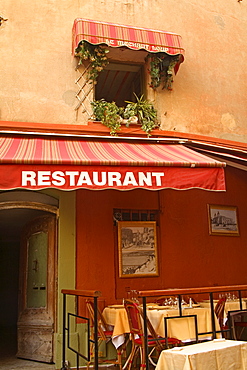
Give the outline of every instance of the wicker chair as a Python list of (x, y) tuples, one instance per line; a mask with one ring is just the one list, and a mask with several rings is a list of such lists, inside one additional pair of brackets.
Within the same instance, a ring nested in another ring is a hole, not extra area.
[(226, 297), (221, 297), (216, 304), (214, 311), (215, 311), (215, 314), (219, 322), (220, 328), (222, 329), (224, 325), (223, 326), (224, 319), (225, 305), (226, 301)]
[(215, 309), (214, 307), (215, 314), (218, 320), (220, 327), (223, 332), (222, 334), (225, 338), (226, 336), (226, 331), (229, 331), (228, 325), (224, 323), (224, 319), (225, 315), (224, 316), (225, 310), (226, 297), (221, 297), (216, 304)]
[[(126, 310), (129, 323), (130, 331), (130, 339), (132, 343), (131, 353), (127, 361), (128, 365), (128, 369), (130, 369), (132, 365), (134, 357), (139, 349), (140, 353), (140, 368), (145, 369), (146, 365), (145, 359), (146, 357), (144, 336), (143, 329), (143, 312), (136, 302), (127, 299), (123, 302)], [(148, 318), (146, 318), (147, 326), (149, 332), (148, 339), (148, 348), (152, 348), (148, 356), (151, 363), (155, 366), (159, 355), (162, 350), (166, 349), (166, 345), (170, 346), (174, 346), (181, 345), (181, 340), (174, 338), (162, 339), (158, 336)]]
[[(101, 311), (98, 309), (97, 313), (98, 323), (98, 345), (99, 345), (103, 342), (107, 343), (111, 341), (113, 333), (113, 332), (109, 326), (106, 322), (103, 316)], [(112, 360), (107, 359), (103, 360), (104, 359), (99, 359), (99, 363), (109, 363), (113, 364), (118, 365), (120, 370), (122, 369), (122, 352), (125, 351), (124, 345), (118, 348), (117, 349), (117, 358)], [(94, 323), (94, 305), (92, 301), (88, 300), (87, 299), (86, 304), (89, 313), (90, 321), (91, 335), (93, 335)], [(91, 359), (92, 359), (94, 350), (94, 346), (92, 343), (90, 349), (90, 360), (87, 365), (87, 369), (93, 362)], [(91, 339), (93, 339), (92, 336)]]

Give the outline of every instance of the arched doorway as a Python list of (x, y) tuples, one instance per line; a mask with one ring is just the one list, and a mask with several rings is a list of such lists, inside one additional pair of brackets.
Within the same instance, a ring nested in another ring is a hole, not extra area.
[[(47, 352), (47, 348), (42, 348), (42, 339), (46, 340), (38, 330), (37, 326), (32, 325), (32, 316), (38, 313), (39, 323), (44, 324), (43, 317), (53, 311), (50, 323), (52, 330), (48, 341), (52, 341), (51, 337), (54, 330), (55, 314), (55, 304), (56, 256), (56, 221), (58, 213), (58, 200), (45, 194), (29, 191), (10, 191), (0, 193), (0, 290), (2, 301), (0, 324), (0, 335), (2, 339), (0, 357), (18, 354), (19, 357), (38, 361), (53, 362), (53, 350), (51, 346), (48, 358), (41, 352)], [(39, 284), (41, 268), (44, 281)], [(53, 235), (52, 239), (46, 236), (50, 233), (51, 224)], [(52, 274), (47, 274), (47, 270), (53, 270)], [(31, 320), (31, 325), (26, 325)], [(39, 252), (41, 246), (43, 250)]]

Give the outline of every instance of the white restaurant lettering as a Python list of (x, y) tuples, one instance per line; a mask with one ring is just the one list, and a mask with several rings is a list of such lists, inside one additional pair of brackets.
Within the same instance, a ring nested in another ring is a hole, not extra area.
[(161, 178), (164, 176), (164, 172), (138, 172), (136, 175), (132, 172), (127, 172), (123, 174), (119, 172), (107, 172), (103, 171), (101, 172), (93, 171), (92, 173), (85, 171), (22, 171), (22, 186), (52, 186), (60, 187), (64, 186), (75, 187), (79, 187), (84, 185), (91, 186), (124, 186), (161, 186), (162, 184)]

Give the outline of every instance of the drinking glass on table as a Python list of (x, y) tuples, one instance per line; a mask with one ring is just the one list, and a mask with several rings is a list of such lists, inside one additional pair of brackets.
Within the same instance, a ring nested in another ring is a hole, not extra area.
[(167, 303), (169, 306), (173, 306), (174, 305), (174, 301), (172, 297), (169, 297), (167, 301)]
[(187, 304), (185, 300), (184, 300), (182, 296), (182, 300), (181, 303), (182, 305), (186, 305)]
[(163, 302), (164, 307), (165, 306), (168, 306), (169, 304), (169, 300), (167, 297)]
[(228, 293), (227, 295), (227, 299), (225, 300), (230, 301), (233, 299), (231, 293)]

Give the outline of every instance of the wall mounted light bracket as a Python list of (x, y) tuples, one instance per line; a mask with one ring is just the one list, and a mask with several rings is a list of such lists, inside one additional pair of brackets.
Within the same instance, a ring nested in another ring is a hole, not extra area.
[(9, 19), (6, 19), (1, 16), (0, 17), (0, 26), (1, 26), (3, 22), (7, 21)]

